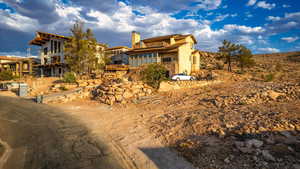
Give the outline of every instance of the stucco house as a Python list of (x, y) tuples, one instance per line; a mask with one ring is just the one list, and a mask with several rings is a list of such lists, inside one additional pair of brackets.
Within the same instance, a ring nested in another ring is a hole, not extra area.
[[(43, 76), (62, 76), (65, 72), (69, 71), (68, 66), (66, 62), (66, 56), (64, 52), (64, 44), (72, 38), (69, 37), (55, 34), (37, 31), (36, 34), (35, 38), (28, 43), (32, 45), (40, 46), (40, 54), (41, 64), (39, 65), (40, 71), (40, 75)], [(105, 44), (98, 43), (98, 51), (103, 51), (107, 48)], [(98, 59), (99, 57), (99, 63), (101, 60), (101, 58), (104, 52), (99, 52), (97, 55)]]
[(128, 55), (124, 52), (126, 52), (131, 49), (126, 46), (115, 46), (117, 47), (113, 47), (105, 49), (105, 53), (107, 58), (108, 56), (111, 60), (111, 64), (123, 64), (128, 65)]
[(35, 75), (36, 67), (39, 63), (39, 60), (36, 58), (16, 57), (0, 56), (0, 72), (4, 70), (8, 70), (12, 71), (13, 75), (16, 76), (20, 77), (28, 75)]
[(194, 36), (190, 34), (186, 35), (177, 34), (155, 37), (142, 40), (141, 39), (140, 33), (133, 31), (132, 34), (132, 49), (127, 51), (126, 54), (129, 55), (128, 60), (130, 67), (138, 67), (144, 64), (153, 63), (160, 63), (164, 65), (168, 70), (168, 75), (170, 76), (174, 74), (183, 73), (191, 74), (191, 73), (200, 70), (200, 51), (196, 50), (194, 47), (197, 42)]

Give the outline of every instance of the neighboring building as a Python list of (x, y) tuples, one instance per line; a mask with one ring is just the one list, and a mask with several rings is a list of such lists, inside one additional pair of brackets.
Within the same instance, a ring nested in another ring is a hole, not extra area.
[(39, 60), (35, 58), (30, 58), (14, 57), (0, 56), (0, 72), (3, 70), (8, 70), (12, 71), (14, 76), (22, 77), (23, 76), (30, 75), (35, 75), (36, 65), (39, 64)]
[(124, 64), (128, 65), (129, 64), (128, 59), (128, 55), (124, 52), (126, 52), (131, 48), (129, 48), (125, 46), (116, 46), (118, 47), (114, 47), (105, 49), (105, 52), (106, 56), (110, 58), (111, 60), (111, 64)]
[(40, 53), (41, 65), (39, 65), (40, 71), (40, 75), (43, 76), (60, 76), (65, 72), (67, 71), (67, 66), (65, 61), (64, 48), (64, 42), (70, 39), (69, 37), (54, 34), (42, 32), (36, 32), (36, 37), (28, 43), (31, 45), (36, 45), (41, 47), (40, 49)]
[[(71, 38), (69, 37), (55, 34), (42, 32), (36, 32), (36, 37), (28, 43), (31, 45), (35, 45), (40, 46), (40, 53), (41, 65), (39, 65), (40, 69), (40, 75), (43, 76), (62, 76), (65, 72), (69, 71), (68, 65), (67, 65), (66, 61), (66, 57), (64, 51), (64, 46), (65, 42), (70, 40)], [(99, 52), (101, 49), (101, 51), (105, 50), (106, 46), (107, 45), (101, 44), (99, 44), (98, 48)], [(104, 57), (100, 54), (101, 52), (96, 56), (99, 58)], [(100, 58), (99, 61), (100, 63)]]
[(169, 70), (168, 75), (170, 76), (174, 74), (183, 73), (189, 74), (196, 71), (200, 70), (200, 56), (199, 51), (194, 49), (194, 46), (197, 42), (194, 36), (190, 34), (188, 35), (173, 34), (173, 35), (162, 36), (141, 40), (139, 32), (132, 31), (132, 49), (126, 52), (129, 56), (128, 60), (130, 67), (138, 67), (144, 64), (153, 63), (162, 63)]

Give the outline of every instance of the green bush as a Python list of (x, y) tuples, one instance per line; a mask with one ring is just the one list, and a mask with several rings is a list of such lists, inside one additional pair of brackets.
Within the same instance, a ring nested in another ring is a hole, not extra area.
[(0, 80), (4, 80), (2, 81), (6, 80), (10, 80), (14, 79), (13, 73), (11, 71), (7, 70), (4, 70), (0, 72)]
[(265, 82), (270, 82), (274, 80), (274, 74), (270, 73), (271, 74), (267, 74), (264, 79)]
[(66, 73), (65, 73), (63, 78), (63, 82), (68, 83), (76, 83), (76, 77), (74, 73), (72, 72), (68, 72)]
[(153, 63), (155, 64), (150, 64), (142, 70), (140, 74), (143, 81), (147, 84), (153, 87), (154, 88), (159, 88), (160, 82), (167, 79), (166, 76), (167, 69), (162, 65)]

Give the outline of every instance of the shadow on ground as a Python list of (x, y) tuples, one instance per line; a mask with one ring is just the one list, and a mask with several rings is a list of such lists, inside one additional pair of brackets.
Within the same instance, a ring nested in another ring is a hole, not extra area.
[(79, 169), (83, 168), (92, 169), (117, 169), (126, 168), (124, 162), (129, 163), (122, 158), (118, 157), (118, 153), (111, 149), (110, 145), (97, 137), (97, 138), (83, 125), (77, 120), (69, 116), (60, 110), (50, 106), (37, 104), (23, 99), (6, 97), (0, 97), (0, 138), (9, 144), (13, 151), (4, 165), (3, 169), (14, 169), (18, 168), (33, 169)]

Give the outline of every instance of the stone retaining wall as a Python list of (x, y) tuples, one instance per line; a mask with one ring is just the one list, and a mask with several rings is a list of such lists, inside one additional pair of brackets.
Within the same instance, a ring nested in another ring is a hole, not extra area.
[(183, 89), (188, 88), (201, 87), (209, 85), (217, 84), (221, 82), (222, 81), (216, 80), (212, 80), (210, 81), (205, 80), (201, 81), (165, 81), (161, 82), (160, 87), (158, 91), (160, 92), (164, 92), (174, 90)]
[(81, 98), (87, 98), (91, 96), (91, 90), (87, 88), (79, 88), (69, 91), (58, 93), (57, 93), (46, 95), (43, 96), (43, 103), (60, 103), (67, 102)]
[(103, 84), (102, 84), (92, 91), (95, 100), (99, 100), (101, 102), (107, 104), (112, 105), (117, 102), (117, 103), (121, 103), (124, 104), (131, 100), (135, 98), (138, 98), (143, 96), (147, 96), (152, 94), (154, 90), (149, 86), (140, 81), (138, 82), (129, 82), (131, 81), (123, 82), (112, 82), (114, 81)]

